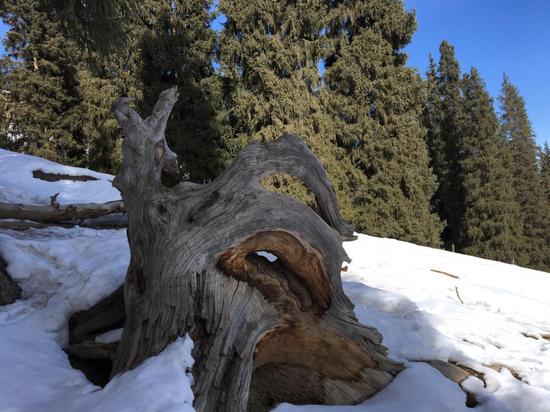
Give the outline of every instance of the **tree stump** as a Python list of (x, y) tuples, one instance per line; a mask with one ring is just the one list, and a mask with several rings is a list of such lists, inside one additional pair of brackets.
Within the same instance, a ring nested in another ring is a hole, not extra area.
[[(125, 134), (122, 166), (113, 183), (121, 192), (128, 217), (128, 235), (131, 257), (124, 288), (126, 318), (123, 332), (114, 363), (113, 375), (128, 370), (161, 351), (177, 337), (188, 333), (194, 341), (194, 405), (197, 411), (266, 411), (280, 402), (331, 404), (352, 404), (362, 401), (386, 386), (402, 369), (402, 365), (387, 358), (379, 333), (373, 328), (359, 324), (353, 312), (353, 306), (343, 292), (340, 272), (343, 261), (350, 261), (342, 246), (342, 239), (353, 237), (353, 228), (340, 216), (334, 191), (322, 166), (301, 140), (294, 135), (286, 135), (273, 142), (253, 142), (240, 152), (231, 166), (209, 185), (182, 181), (171, 187), (164, 185), (163, 175), (181, 175), (177, 158), (167, 145), (164, 132), (172, 108), (178, 97), (174, 87), (161, 93), (151, 115), (143, 120), (129, 105), (131, 98), (120, 98), (113, 106), (114, 113)], [(301, 179), (316, 197), (318, 213), (297, 200), (266, 190), (259, 182), (273, 173), (287, 173)], [(262, 257), (262, 250), (277, 258)]]

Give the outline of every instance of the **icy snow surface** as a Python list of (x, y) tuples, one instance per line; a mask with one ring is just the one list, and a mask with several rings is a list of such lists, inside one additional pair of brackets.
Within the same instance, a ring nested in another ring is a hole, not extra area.
[[(113, 176), (92, 171), (88, 169), (65, 166), (36, 157), (0, 149), (0, 202), (11, 203), (21, 203), (35, 205), (50, 205), (50, 196), (59, 193), (57, 200), (60, 204), (75, 203), (101, 203), (120, 199), (120, 192), (111, 185)], [(81, 175), (93, 177), (99, 180), (80, 181), (64, 180), (50, 182), (34, 178), (32, 173), (36, 170), (51, 173), (69, 175)]]
[[(486, 388), (479, 379), (471, 377), (462, 385), (477, 396), (479, 412), (550, 412), (550, 274), (396, 241), (360, 235), (358, 241), (344, 243), (352, 261), (347, 272), (342, 273), (345, 291), (356, 305), (355, 311), (360, 321), (378, 328), (392, 357), (406, 363), (407, 368), (383, 391), (360, 405), (327, 407), (280, 405), (275, 411), (461, 412), (471, 410), (465, 406), (465, 394), (459, 387), (422, 361), (434, 359), (457, 362), (485, 374)], [(80, 371), (72, 369), (62, 348), (67, 342), (67, 320), (72, 313), (87, 308), (117, 288), (123, 281), (129, 257), (126, 235), (124, 230), (106, 230), (49, 228), (23, 231), (0, 231), (0, 253), (8, 264), (8, 271), (23, 289), (23, 298), (11, 305), (0, 307), (0, 412), (114, 411), (191, 411), (193, 398), (191, 390), (192, 343), (188, 337), (181, 338), (134, 370), (118, 376), (102, 389), (91, 384)], [(112, 176), (63, 166), (33, 157), (0, 150), (0, 202), (47, 204), (51, 195), (58, 192), (61, 203), (118, 200), (119, 194), (111, 185)], [(84, 182), (45, 182), (31, 177), (36, 168), (47, 172), (95, 176), (100, 180)], [(104, 341), (118, 341), (120, 331), (112, 331), (97, 338)]]

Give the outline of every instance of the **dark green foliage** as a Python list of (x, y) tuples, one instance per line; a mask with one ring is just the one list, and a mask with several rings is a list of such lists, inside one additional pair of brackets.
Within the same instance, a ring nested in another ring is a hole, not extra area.
[(428, 129), (428, 146), (430, 150), (431, 163), (439, 184), (433, 203), (439, 215), (446, 223), (442, 236), (445, 245), (449, 248), (453, 245), (459, 247), (462, 236), (464, 209), (464, 197), (463, 176), (461, 168), (461, 161), (463, 154), (461, 128), (463, 120), (463, 103), (461, 92), (460, 68), (454, 54), (454, 48), (446, 42), (442, 42), (440, 48), (440, 59), (437, 74), (432, 60), (428, 74), (428, 104), (425, 111), (425, 124)]
[(501, 135), (508, 143), (512, 156), (513, 187), (515, 191), (517, 200), (521, 209), (523, 220), (523, 234), (525, 238), (525, 245), (529, 259), (529, 266), (536, 268), (550, 270), (544, 262), (548, 257), (548, 250), (545, 240), (549, 233), (547, 209), (545, 207), (545, 197), (538, 170), (537, 161), (537, 148), (529, 119), (526, 111), (525, 104), (516, 87), (510, 83), (509, 79), (505, 75), (499, 99), (501, 107)]
[(543, 186), (543, 190), (546, 197), (547, 203), (550, 207), (550, 147), (546, 141), (543, 148), (540, 148), (539, 152), (540, 166), (541, 179)]
[[(422, 103), (422, 82), (412, 70), (403, 67), (405, 57), (399, 51), (410, 39), (415, 28), (414, 15), (405, 13), (400, 2), (388, 1), (373, 5), (366, 2), (344, 3), (338, 6), (319, 1), (284, 2), (222, 1), (219, 6), (227, 19), (220, 41), (219, 56), (222, 72), (227, 82), (226, 97), (231, 135), (223, 137), (224, 149), (232, 156), (252, 139), (273, 139), (288, 131), (301, 136), (324, 164), (335, 186), (344, 215), (354, 223), (357, 229), (376, 235), (395, 237), (436, 246), (439, 242), (440, 222), (430, 211), (429, 201), (435, 186), (435, 180), (429, 169), (423, 129), (418, 121)], [(308, 198), (298, 185), (278, 177), (271, 183), (280, 190)], [(325, 60), (326, 70), (321, 83), (317, 66), (320, 59)]]
[(113, 55), (124, 51), (131, 41), (127, 27), (132, 22), (141, 17), (143, 2), (136, 0), (40, 0), (41, 9), (49, 13), (55, 21), (63, 25), (73, 40), (76, 40), (81, 47), (93, 52), (98, 52), (104, 55)]
[(9, 94), (7, 87), (8, 77), (5, 69), (3, 65), (8, 62), (0, 60), (0, 147), (9, 149), (13, 150), (17, 148), (16, 147), (8, 136), (8, 130), (9, 124), (7, 120), (7, 105)]
[(167, 139), (170, 146), (180, 157), (186, 171), (192, 180), (201, 181), (213, 178), (220, 171), (219, 160), (219, 138), (217, 112), (221, 110), (221, 80), (214, 75), (211, 61), (215, 43), (215, 32), (209, 27), (211, 16), (209, 12), (210, 0), (178, 0), (161, 2), (155, 1), (147, 3), (147, 29), (143, 31), (137, 46), (139, 53), (139, 62), (136, 71), (136, 76), (143, 88), (143, 100), (140, 105), (144, 112), (150, 111), (160, 92), (177, 84), (180, 97), (172, 113), (167, 132)]
[[(220, 40), (218, 55), (225, 86), (226, 117), (230, 127), (222, 140), (227, 159), (231, 158), (251, 140), (272, 140), (286, 133), (294, 133), (302, 137), (326, 168), (334, 185), (345, 216), (353, 219), (354, 211), (350, 201), (350, 190), (347, 175), (351, 167), (343, 151), (334, 144), (334, 135), (330, 118), (323, 112), (318, 95), (321, 86), (317, 65), (321, 53), (323, 20), (326, 13), (323, 1), (298, 1), (267, 2), (240, 0), (236, 1), (220, 1), (219, 7), (227, 18)], [(282, 192), (291, 193), (304, 199), (308, 196), (301, 186), (289, 179), (276, 177), (271, 185)]]
[(7, 115), (6, 121), (13, 135), (21, 137), (16, 143), (26, 152), (69, 164), (78, 164), (83, 155), (82, 137), (80, 127), (77, 73), (79, 54), (76, 44), (65, 37), (59, 24), (51, 19), (49, 15), (40, 9), (37, 1), (8, 1), (2, 15), (3, 20), (13, 28), (6, 35), (5, 46), (11, 60), (11, 65), (7, 87), (9, 92), (5, 108)]
[(472, 69), (470, 74), (465, 74), (462, 87), (464, 102), (463, 106), (464, 118), (461, 134), (463, 148), (461, 163), (462, 179), (464, 187), (464, 211), (462, 232), (463, 236), (460, 242), (462, 252), (477, 256), (510, 263), (514, 262), (523, 265), (528, 264), (528, 257), (523, 249), (522, 224), (519, 206), (516, 201), (512, 181), (510, 153), (505, 141), (498, 133), (498, 120), (494, 111), (493, 102), (485, 88), (485, 84), (476, 70)]
[(547, 142), (545, 143), (543, 148), (540, 149), (539, 157), (540, 161), (540, 168), (541, 180), (545, 197), (545, 205), (544, 209), (545, 221), (545, 230), (544, 234), (545, 250), (545, 255), (544, 260), (545, 270), (550, 271), (550, 148)]
[(349, 2), (335, 11), (329, 24), (328, 36), (332, 46), (326, 58), (326, 71), (323, 77), (326, 86), (320, 94), (334, 124), (337, 145), (344, 149), (353, 166), (351, 197), (358, 214), (354, 222), (360, 230), (376, 235), (392, 237), (429, 245), (439, 245), (441, 223), (430, 207), (430, 200), (436, 187), (435, 180), (428, 166), (428, 157), (425, 139), (425, 130), (420, 123), (424, 92), (422, 81), (413, 70), (404, 66), (406, 57), (400, 50), (409, 42), (416, 27), (414, 15), (404, 11), (401, 3), (389, 0), (376, 2), (364, 1)]

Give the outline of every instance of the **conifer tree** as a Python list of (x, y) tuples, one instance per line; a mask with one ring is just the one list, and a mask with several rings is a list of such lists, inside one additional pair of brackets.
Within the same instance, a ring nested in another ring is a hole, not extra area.
[(506, 143), (498, 133), (498, 119), (493, 107), (493, 103), (477, 71), (474, 67), (470, 73), (465, 75), (463, 80), (464, 118), (461, 134), (463, 149), (461, 164), (465, 200), (461, 246), (461, 251), (468, 254), (509, 263), (513, 262), (524, 265), (528, 262), (523, 248), (521, 215), (515, 196), (510, 169), (511, 157)]
[(430, 201), (435, 189), (435, 178), (429, 168), (424, 128), (420, 124), (424, 94), (422, 80), (412, 69), (405, 67), (406, 55), (400, 50), (409, 43), (416, 27), (415, 14), (406, 12), (400, 2), (389, 0), (376, 2), (364, 1), (346, 2), (333, 10), (328, 25), (327, 35), (332, 47), (325, 60), (326, 71), (323, 76), (325, 88), (320, 95), (334, 125), (337, 145), (345, 150), (354, 167), (356, 184), (350, 194), (358, 211), (356, 222), (358, 228), (370, 234), (393, 237), (422, 244), (439, 245), (441, 224), (436, 214), (431, 211)]
[(447, 248), (455, 246), (459, 249), (462, 236), (462, 218), (464, 214), (464, 195), (461, 166), (461, 161), (463, 154), (461, 132), (463, 112), (462, 108), (461, 83), (459, 63), (456, 59), (453, 46), (444, 41), (440, 46), (440, 59), (436, 78), (434, 80), (434, 68), (432, 63), (428, 76), (428, 86), (431, 91), (430, 113), (428, 119), (424, 116), (426, 126), (429, 128), (428, 135), (428, 144), (432, 166), (438, 180), (439, 186), (433, 199), (433, 203), (437, 210), (440, 217), (446, 224), (442, 237)]
[[(227, 118), (230, 128), (223, 138), (223, 148), (228, 160), (252, 140), (272, 140), (286, 133), (295, 133), (303, 139), (324, 165), (335, 187), (340, 205), (346, 218), (353, 220), (355, 211), (351, 204), (348, 177), (351, 167), (343, 151), (335, 145), (330, 119), (323, 113), (318, 96), (321, 85), (317, 65), (321, 52), (323, 22), (327, 12), (324, 1), (292, 1), (270, 2), (243, 0), (229, 1), (221, 0), (218, 6), (227, 19), (220, 37), (218, 55), (221, 71), (224, 77)], [(292, 194), (305, 200), (310, 200), (304, 187), (286, 176), (277, 176), (270, 185), (280, 191)]]
[(437, 138), (439, 135), (439, 127), (441, 114), (440, 105), (440, 101), (439, 86), (437, 74), (437, 67), (432, 55), (430, 53), (429, 58), (429, 65), (425, 75), (426, 75), (425, 85), (426, 89), (426, 100), (424, 104), (423, 117), (422, 116), (423, 124), (426, 129), (427, 135), (426, 139), (430, 155), (430, 165), (435, 169), (440, 169), (442, 160), (438, 156), (443, 154), (442, 148), (435, 148), (434, 145), (442, 142)]
[(544, 145), (540, 150), (540, 166), (541, 180), (545, 197), (545, 203), (544, 214), (546, 218), (545, 221), (544, 234), (545, 250), (544, 267), (546, 271), (550, 271), (550, 195), (550, 147), (546, 141)]
[(79, 112), (82, 128), (82, 145), (85, 153), (84, 166), (91, 169), (110, 173), (115, 173), (121, 161), (122, 134), (118, 125), (112, 115), (110, 108), (113, 101), (121, 95), (126, 94), (137, 95), (127, 91), (120, 78), (109, 76), (99, 70), (100, 65), (92, 69), (82, 61), (78, 66), (78, 91), (80, 100)]
[(177, 84), (180, 97), (172, 115), (167, 132), (168, 143), (181, 159), (186, 171), (193, 180), (201, 181), (213, 178), (220, 171), (220, 163), (217, 159), (220, 155), (217, 112), (222, 111), (221, 102), (221, 83), (215, 75), (212, 65), (212, 59), (215, 43), (215, 33), (210, 27), (211, 16), (209, 9), (211, 0), (178, 0), (174, 1), (149, 1), (141, 6), (147, 12), (145, 16), (147, 29), (143, 30), (138, 44), (139, 58), (136, 75), (143, 89), (143, 100), (140, 104), (144, 111), (150, 110), (161, 91)]
[(4, 148), (12, 150), (15, 149), (13, 142), (11, 142), (8, 136), (8, 132), (9, 124), (7, 120), (7, 105), (9, 96), (9, 92), (7, 89), (7, 81), (8, 79), (4, 65), (7, 62), (4, 60), (0, 60), (0, 148)]
[(540, 166), (541, 176), (541, 180), (543, 185), (543, 189), (547, 202), (548, 206), (550, 206), (550, 147), (546, 141), (544, 145), (539, 151)]
[(524, 100), (515, 86), (509, 81), (508, 77), (504, 76), (500, 95), (501, 115), (500, 131), (503, 138), (507, 141), (512, 154), (512, 163), (513, 185), (523, 218), (523, 234), (525, 238), (525, 244), (529, 258), (529, 267), (548, 270), (544, 262), (548, 254), (545, 241), (547, 235), (548, 217), (545, 213), (545, 202), (543, 189), (538, 171), (537, 160), (537, 148), (529, 119), (526, 110)]
[(22, 137), (19, 141), (23, 146), (23, 151), (67, 164), (80, 165), (84, 156), (78, 111), (79, 99), (77, 90), (76, 67), (79, 60), (79, 51), (75, 44), (66, 37), (60, 24), (40, 8), (39, 2), (34, 0), (25, 1), (8, 0), (2, 13), (2, 18), (11, 28), (6, 37), (5, 46), (13, 66), (10, 70), (9, 77), (7, 110), (9, 114), (7, 121), (12, 129), (12, 133)]

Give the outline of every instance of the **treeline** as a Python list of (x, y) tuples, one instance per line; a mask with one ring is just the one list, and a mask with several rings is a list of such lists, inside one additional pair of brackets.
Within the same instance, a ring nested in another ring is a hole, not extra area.
[[(299, 134), (324, 164), (333, 182), (344, 214), (361, 232), (452, 249), (469, 254), (550, 270), (549, 241), (550, 152), (548, 147), (538, 152), (522, 98), (507, 78), (503, 85), (500, 116), (496, 114), (492, 101), (475, 69), (462, 76), (451, 46), (443, 42), (439, 66), (432, 62), (426, 81), (407, 65), (403, 49), (411, 40), (417, 24), (413, 13), (405, 11), (400, 0), (292, 1), (220, 0), (216, 7), (226, 20), (218, 33), (210, 26), (215, 16), (211, 0), (140, 1), (116, 0), (110, 2), (82, 1), (4, 0), (1, 17), (10, 27), (5, 43), (8, 54), (1, 65), (1, 146), (62, 162), (114, 173), (119, 163), (122, 136), (110, 112), (110, 104), (119, 95), (133, 95), (137, 109), (147, 112), (161, 90), (177, 84), (181, 95), (166, 132), (170, 145), (178, 154), (190, 179), (201, 182), (214, 178), (249, 141), (259, 139), (271, 140), (287, 132)], [(314, 202), (300, 183), (285, 175), (272, 177), (269, 186)]]
[(550, 151), (547, 144), (543, 149), (537, 147), (523, 100), (515, 86), (504, 75), (499, 98), (499, 115), (495, 111), (494, 105), (483, 81), (475, 68), (462, 75), (452, 46), (445, 42), (440, 45), (440, 60), (437, 66), (431, 57), (426, 83), (428, 92), (425, 106), (424, 123), (428, 131), (427, 141), (433, 170), (438, 179), (439, 186), (432, 201), (440, 217), (447, 223), (441, 237), (447, 247), (454, 247), (464, 253), (546, 270), (550, 269), (550, 207), (548, 165)]

